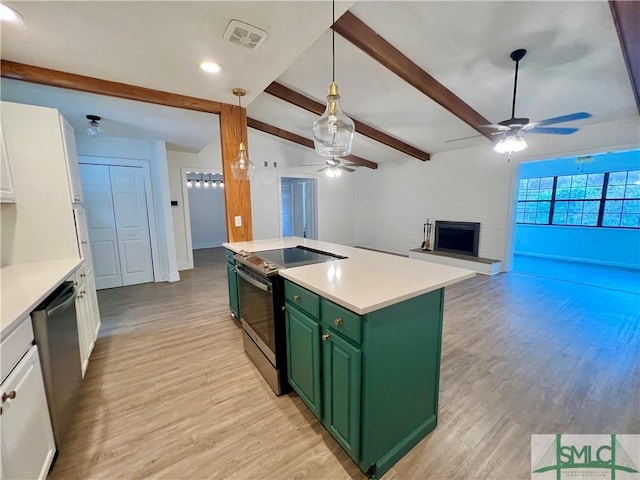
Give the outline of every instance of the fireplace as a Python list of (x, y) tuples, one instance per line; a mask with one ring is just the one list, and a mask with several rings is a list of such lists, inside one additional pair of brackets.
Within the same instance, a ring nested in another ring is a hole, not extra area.
[(478, 257), (480, 223), (468, 222), (435, 221), (435, 240), (434, 249), (437, 251), (447, 252)]

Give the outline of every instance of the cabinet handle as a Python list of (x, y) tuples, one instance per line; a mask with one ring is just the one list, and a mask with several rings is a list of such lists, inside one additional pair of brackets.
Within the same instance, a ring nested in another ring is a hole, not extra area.
[(326, 342), (327, 341), (330, 339), (330, 334), (326, 333), (322, 335), (322, 340)]
[(87, 274), (84, 273), (80, 274), (80, 278), (81, 276), (83, 278), (87, 276), (85, 275)]
[(80, 242), (85, 245), (89, 242), (86, 241), (82, 241)]
[(82, 291), (80, 291), (78, 296), (80, 297), (78, 298), (82, 298), (81, 299), (85, 297), (86, 293), (84, 290)]
[(74, 286), (78, 286), (78, 282), (75, 281), (73, 282)]
[(301, 296), (299, 295), (294, 295), (294, 299), (295, 301), (299, 301), (301, 300)]
[(343, 324), (343, 319), (339, 317), (334, 319), (334, 324), (335, 326), (339, 326)]
[(4, 393), (2, 396), (2, 403), (6, 402), (8, 400), (12, 400), (16, 398), (16, 394), (15, 390), (14, 390), (8, 393)]

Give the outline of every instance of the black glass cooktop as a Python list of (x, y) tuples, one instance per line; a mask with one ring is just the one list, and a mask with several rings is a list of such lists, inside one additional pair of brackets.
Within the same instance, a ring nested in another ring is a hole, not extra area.
[(279, 267), (288, 268), (317, 263), (338, 259), (343, 259), (348, 257), (341, 256), (331, 253), (313, 249), (303, 246), (282, 249), (253, 252), (253, 255), (261, 259), (274, 264)]

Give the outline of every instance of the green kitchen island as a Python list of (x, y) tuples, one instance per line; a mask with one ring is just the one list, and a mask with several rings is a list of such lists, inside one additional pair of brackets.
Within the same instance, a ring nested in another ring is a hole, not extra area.
[(287, 377), (290, 385), (362, 470), (371, 478), (379, 478), (437, 426), (439, 382), (444, 296), (444, 287), (475, 276), (472, 271), (351, 247), (295, 237), (281, 239), (223, 244), (229, 250), (254, 252), (303, 245), (349, 258), (280, 270), (279, 275), (284, 278), (286, 319)]

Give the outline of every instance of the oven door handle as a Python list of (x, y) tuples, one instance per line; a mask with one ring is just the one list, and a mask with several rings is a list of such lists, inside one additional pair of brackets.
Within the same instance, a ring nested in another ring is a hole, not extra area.
[(242, 278), (250, 284), (266, 292), (272, 292), (272, 285), (263, 283), (253, 278), (245, 273), (240, 269), (236, 267), (236, 273)]

